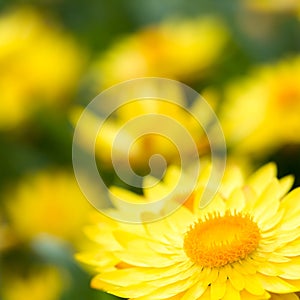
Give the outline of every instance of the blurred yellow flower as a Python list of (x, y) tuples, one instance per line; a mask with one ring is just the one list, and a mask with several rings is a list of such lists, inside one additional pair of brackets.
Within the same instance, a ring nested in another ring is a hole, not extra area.
[(6, 300), (19, 300), (23, 299), (38, 300), (58, 300), (62, 290), (62, 277), (58, 270), (52, 267), (44, 267), (44, 268), (36, 270), (27, 276), (14, 276), (10, 275), (10, 277), (5, 279), (5, 284), (2, 292), (0, 292), (1, 299)]
[[(229, 173), (225, 181), (227, 188), (221, 187), (221, 191), (205, 209), (198, 209), (198, 203), (204, 187), (200, 184), (195, 191), (192, 206), (183, 206), (171, 215), (160, 221), (138, 225), (114, 224), (109, 223), (105, 225), (111, 230), (108, 240), (95, 232), (90, 235), (100, 244), (95, 250), (96, 255), (88, 257), (80, 256), (81, 260), (94, 265), (99, 273), (92, 281), (92, 286), (118, 296), (137, 300), (152, 299), (270, 299), (272, 293), (272, 299), (295, 299), (296, 295), (291, 293), (300, 291), (299, 256), (299, 238), (300, 234), (298, 225), (300, 189), (287, 193), (293, 183), (293, 178), (288, 176), (280, 180), (276, 179), (276, 167), (272, 163), (259, 170), (243, 182), (240, 172)], [(114, 257), (114, 265), (110, 263), (105, 266), (105, 262), (113, 261), (107, 254)]]
[(300, 144), (300, 84), (300, 56), (292, 59), (282, 61), (275, 65), (265, 66), (258, 69), (252, 74), (248, 78), (240, 80), (230, 85), (226, 92), (226, 97), (220, 117), (225, 136), (229, 145), (235, 149), (237, 154), (252, 154), (256, 156), (262, 156), (273, 151), (286, 144)]
[(91, 206), (81, 192), (78, 186), (73, 174), (65, 172), (42, 172), (24, 179), (16, 186), (14, 191), (8, 192), (5, 201), (8, 217), (12, 227), (21, 240), (30, 240), (41, 234), (49, 234), (68, 241), (75, 242), (82, 236), (80, 234), (82, 225), (86, 222)]
[(100, 81), (96, 88), (106, 88), (119, 82), (133, 78), (151, 76), (164, 77), (188, 81), (203, 77), (208, 68), (221, 56), (228, 38), (228, 33), (223, 23), (218, 19), (206, 17), (206, 18), (191, 20), (170, 20), (158, 25), (149, 26), (134, 34), (121, 39), (106, 52), (92, 68), (97, 83)]
[(0, 15), (0, 95), (1, 99), (0, 120), (0, 128), (11, 128), (18, 124), (22, 121), (36, 108), (43, 105), (60, 106), (64, 105), (78, 83), (79, 76), (83, 62), (83, 55), (71, 37), (50, 21), (45, 20), (45, 16), (41, 15), (33, 9), (29, 8), (20, 8)]
[[(177, 133), (174, 129), (174, 123), (181, 127), (192, 139), (195, 147), (201, 156), (209, 153), (209, 144), (205, 133), (201, 125), (192, 114), (197, 111), (197, 106), (201, 101), (195, 103), (190, 112), (184, 109), (184, 103), (179, 100), (178, 104), (158, 99), (144, 99), (141, 101), (133, 101), (119, 107), (103, 124), (97, 135), (95, 153), (100, 160), (103, 166), (112, 167), (112, 150), (119, 163), (129, 159), (130, 164), (135, 171), (142, 171), (149, 170), (149, 162), (151, 157), (155, 154), (161, 155), (165, 160), (167, 164), (180, 164), (181, 156), (188, 155), (188, 151), (191, 151), (190, 147), (184, 144), (184, 142), (179, 143), (181, 131)], [(87, 143), (87, 139), (92, 139), (90, 128), (93, 128), (99, 124), (99, 118), (90, 111), (89, 122), (85, 123), (86, 128), (84, 130), (85, 135), (82, 140), (83, 148)], [(78, 107), (74, 107), (71, 113), (71, 118), (75, 124), (84, 109)], [(148, 116), (154, 116), (150, 123)], [(162, 118), (155, 120), (156, 114)], [(118, 147), (114, 144), (118, 140)], [(201, 121), (206, 122), (201, 117)], [(201, 104), (198, 108), (201, 110)]]
[(285, 13), (297, 13), (300, 17), (300, 1), (298, 0), (253, 0), (246, 0), (245, 2), (247, 7), (255, 11), (271, 13), (276, 13), (280, 12)]

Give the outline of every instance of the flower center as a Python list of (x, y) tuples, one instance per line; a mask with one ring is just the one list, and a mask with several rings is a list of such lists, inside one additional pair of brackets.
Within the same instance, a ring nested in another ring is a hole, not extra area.
[(227, 211), (223, 217), (218, 213), (210, 214), (203, 220), (199, 220), (190, 227), (185, 236), (184, 241), (184, 249), (187, 255), (193, 262), (205, 267), (211, 267), (209, 268), (219, 267), (244, 259), (257, 248), (260, 238), (260, 232), (257, 225), (248, 214), (234, 213)]

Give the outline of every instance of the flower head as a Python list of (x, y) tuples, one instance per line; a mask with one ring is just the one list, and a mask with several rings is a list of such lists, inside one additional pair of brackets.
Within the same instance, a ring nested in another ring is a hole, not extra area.
[(228, 142), (235, 150), (238, 154), (249, 154), (257, 156), (261, 156), (269, 153), (287, 144), (300, 144), (299, 134), (300, 126), (299, 120), (300, 108), (300, 88), (299, 84), (300, 76), (300, 56), (289, 60), (279, 62), (277, 65), (260, 67), (255, 73), (245, 79), (233, 84), (228, 87), (226, 94), (227, 94), (220, 117), (223, 127), (224, 133)]
[(44, 20), (45, 16), (40, 15), (37, 11), (31, 8), (20, 8), (0, 15), (0, 95), (1, 99), (0, 122), (0, 127), (5, 129), (14, 127), (27, 119), (28, 115), (41, 106), (58, 107), (62, 107), (78, 82), (82, 66), (82, 54), (71, 37), (54, 24), (49, 25), (50, 22)]
[(41, 234), (47, 234), (72, 242), (77, 241), (78, 237), (78, 232), (87, 219), (91, 208), (89, 204), (81, 192), (73, 175), (64, 171), (59, 172), (41, 172), (25, 178), (18, 183), (15, 190), (5, 196), (5, 206), (11, 226), (20, 240), (31, 240)]
[(103, 55), (95, 65), (93, 70), (98, 81), (100, 73), (101, 87), (105, 88), (122, 81), (134, 78), (149, 76), (164, 77), (181, 80), (191, 80), (196, 77), (199, 72), (205, 70), (215, 63), (221, 55), (228, 38), (228, 33), (221, 21), (214, 18), (205, 18), (193, 20), (172, 20), (166, 21), (161, 24), (149, 26), (130, 36), (124, 38), (119, 41)]
[(199, 210), (198, 205), (204, 188), (201, 180), (193, 195), (192, 205), (182, 206), (173, 214), (157, 222), (132, 225), (123, 224), (111, 226), (110, 242), (103, 244), (97, 251), (99, 256), (93, 259), (86, 257), (85, 262), (100, 266), (106, 252), (111, 252), (116, 259), (114, 264), (99, 269), (101, 273), (95, 276), (92, 282), (92, 286), (118, 296), (137, 300), (150, 299), (278, 299), (277, 294), (284, 294), (281, 299), (293, 299), (298, 296), (292, 293), (300, 291), (300, 263), (299, 256), (300, 230), (298, 218), (300, 210), (300, 188), (287, 193), (294, 181), (290, 176), (277, 180), (276, 169), (272, 163), (259, 170), (243, 182), (238, 171), (229, 172), (218, 193), (207, 207)]

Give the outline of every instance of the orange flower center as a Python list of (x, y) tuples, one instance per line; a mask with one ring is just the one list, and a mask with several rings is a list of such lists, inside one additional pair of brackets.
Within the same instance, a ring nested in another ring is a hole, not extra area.
[(260, 238), (260, 232), (257, 225), (248, 214), (234, 213), (228, 211), (221, 217), (219, 213), (209, 214), (204, 220), (200, 220), (192, 225), (186, 234), (184, 240), (184, 249), (188, 257), (195, 263), (205, 267), (211, 267), (209, 268), (220, 267), (244, 259), (257, 248)]

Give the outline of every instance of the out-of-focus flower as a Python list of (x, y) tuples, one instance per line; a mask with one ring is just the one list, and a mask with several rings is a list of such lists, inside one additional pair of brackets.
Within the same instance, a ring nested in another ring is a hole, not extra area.
[(119, 41), (106, 52), (93, 67), (93, 71), (97, 83), (100, 82), (96, 88), (106, 88), (116, 83), (133, 78), (149, 76), (164, 77), (188, 81), (192, 81), (197, 77), (203, 77), (205, 72), (212, 66), (221, 55), (228, 38), (228, 33), (224, 25), (220, 20), (213, 18), (204, 18), (193, 20), (177, 20), (167, 21), (159, 25), (155, 25), (145, 28), (138, 32)]
[(21, 240), (29, 240), (33, 239), (40, 234), (49, 234), (67, 241), (76, 242), (80, 237), (81, 227), (87, 220), (91, 207), (81, 192), (73, 175), (66, 172), (56, 172), (50, 173), (44, 172), (24, 179), (16, 186), (15, 190), (8, 193), (5, 203), (9, 220), (13, 229)]
[[(141, 101), (133, 101), (120, 107), (104, 122), (97, 135), (95, 153), (103, 165), (112, 167), (112, 151), (120, 164), (128, 159), (134, 170), (143, 171), (148, 169), (151, 156), (158, 154), (165, 158), (166, 164), (180, 164), (183, 155), (187, 156), (192, 149), (184, 143), (185, 139), (180, 140), (181, 131), (174, 130), (174, 123), (184, 130), (185, 134), (192, 138), (195, 148), (201, 156), (209, 153), (209, 144), (205, 133), (202, 127), (208, 116), (201, 112), (201, 100), (193, 106), (189, 113), (184, 107), (183, 102), (178, 101), (178, 104), (158, 99), (144, 99)], [(86, 128), (83, 129), (85, 134), (82, 139), (82, 145), (84, 148), (88, 140), (93, 138), (91, 129), (101, 123), (98, 117), (90, 111), (89, 122), (85, 124)], [(74, 108), (70, 114), (75, 124), (83, 108)], [(200, 124), (193, 115), (194, 112), (199, 115), (198, 108), (200, 111), (202, 124)], [(148, 116), (153, 116), (150, 123)], [(118, 148), (114, 143), (118, 140)], [(155, 116), (158, 116), (156, 121)]]
[[(276, 168), (272, 163), (259, 170), (243, 182), (236, 175), (240, 172), (233, 172), (234, 176), (226, 179), (227, 188), (216, 195), (211, 203), (204, 209), (198, 209), (198, 203), (204, 188), (201, 184), (196, 188), (191, 207), (183, 206), (171, 215), (159, 221), (137, 225), (115, 224), (106, 223), (111, 230), (108, 243), (104, 237), (94, 233), (94, 238), (100, 245), (94, 250), (98, 255), (82, 258), (88, 263), (93, 264), (99, 273), (92, 281), (92, 287), (104, 290), (117, 296), (139, 300), (146, 299), (269, 299), (271, 295), (275, 299), (293, 299), (297, 296), (291, 293), (300, 291), (299, 276), (299, 229), (298, 225), (300, 189), (287, 193), (293, 182), (293, 178), (289, 176), (280, 180), (276, 179)], [(104, 262), (111, 261), (106, 253), (113, 255), (116, 263), (105, 266)], [(291, 294), (282, 296), (274, 294)]]
[(22, 122), (34, 109), (44, 105), (63, 107), (78, 82), (79, 76), (83, 61), (83, 55), (72, 38), (50, 21), (46, 21), (43, 16), (34, 10), (29, 8), (22, 8), (5, 13), (0, 16), (0, 93), (1, 100), (0, 119), (0, 128), (10, 128), (15, 126)]
[(247, 78), (234, 83), (227, 88), (226, 97), (220, 117), (222, 125), (228, 144), (234, 148), (238, 154), (249, 154), (257, 156), (263, 156), (287, 144), (300, 144), (300, 123), (299, 119), (300, 113), (300, 56), (296, 58), (280, 62), (276, 65), (266, 66), (262, 67)]
[(300, 1), (298, 0), (253, 0), (246, 0), (245, 2), (247, 7), (255, 11), (267, 13), (297, 13), (300, 17)]
[(44, 268), (36, 270), (26, 276), (9, 275), (9, 278), (5, 277), (3, 289), (0, 293), (1, 299), (6, 300), (18, 300), (22, 299), (41, 300), (58, 300), (62, 290), (61, 275), (58, 270), (52, 267), (44, 267)]

